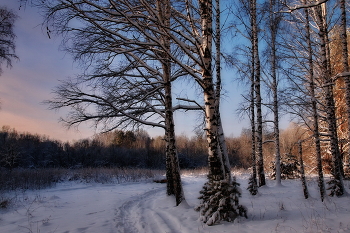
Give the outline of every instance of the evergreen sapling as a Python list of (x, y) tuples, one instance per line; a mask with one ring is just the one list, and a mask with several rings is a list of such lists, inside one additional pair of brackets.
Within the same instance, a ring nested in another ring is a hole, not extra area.
[(228, 182), (227, 179), (216, 181), (211, 179), (205, 183), (203, 188), (200, 192), (201, 196), (198, 198), (203, 201), (194, 209), (200, 212), (200, 220), (210, 226), (223, 221), (233, 222), (237, 217), (242, 216), (247, 217), (247, 208), (239, 204), (239, 198), (241, 195), (241, 191), (239, 187), (240, 184), (236, 182), (234, 177), (231, 182)]
[(256, 179), (252, 174), (249, 179), (247, 190), (249, 190), (250, 194), (253, 195), (253, 196), (258, 194), (258, 188), (257, 184)]
[(334, 196), (334, 195), (338, 196), (342, 196), (344, 194), (344, 190), (340, 187), (342, 187), (341, 180), (336, 178), (335, 173), (335, 167), (336, 166), (332, 165), (331, 170), (332, 178), (326, 183), (329, 185), (327, 189), (328, 190), (330, 190), (329, 196)]

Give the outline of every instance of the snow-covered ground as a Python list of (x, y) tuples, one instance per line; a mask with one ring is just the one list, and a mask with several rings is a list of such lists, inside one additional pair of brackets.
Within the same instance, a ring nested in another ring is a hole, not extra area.
[[(283, 187), (274, 187), (274, 181), (267, 181), (269, 186), (259, 189), (259, 196), (251, 196), (247, 190), (248, 175), (242, 174), (237, 175), (237, 181), (241, 183), (242, 193), (241, 203), (248, 208), (248, 219), (241, 218), (232, 223), (225, 222), (212, 226), (207, 226), (199, 221), (199, 214), (192, 208), (199, 203), (199, 191), (206, 180), (205, 176), (186, 175), (182, 176), (186, 198), (189, 205), (174, 206), (174, 198), (166, 196), (165, 185), (148, 181), (119, 184), (93, 184), (79, 183), (74, 181), (59, 183), (53, 188), (37, 191), (29, 191), (13, 193), (13, 204), (7, 209), (0, 210), (0, 233), (6, 233), (36, 232), (45, 233), (53, 232), (60, 233), (103, 233), (128, 232), (163, 233), (169, 232), (178, 233), (188, 233), (205, 232), (209, 233), (237, 232), (241, 233), (248, 232), (260, 233), (273, 232), (350, 232), (350, 196), (340, 197), (329, 197), (324, 203), (320, 201), (315, 179), (310, 179), (308, 183), (311, 198), (305, 200), (302, 193), (301, 182), (297, 180), (291, 180), (283, 181)], [(350, 181), (345, 181), (348, 194), (349, 192)]]

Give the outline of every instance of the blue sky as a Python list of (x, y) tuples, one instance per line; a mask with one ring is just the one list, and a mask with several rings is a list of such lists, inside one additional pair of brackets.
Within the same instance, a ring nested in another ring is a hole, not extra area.
[[(47, 100), (53, 97), (52, 92), (53, 88), (62, 80), (79, 72), (78, 65), (73, 63), (69, 54), (59, 50), (61, 38), (53, 38), (49, 39), (45, 31), (42, 30), (41, 25), (42, 19), (36, 9), (28, 7), (19, 9), (19, 1), (15, 0), (2, 0), (0, 4), (14, 10), (20, 16), (15, 25), (16, 41), (16, 53), (21, 60), (13, 62), (13, 67), (10, 69), (4, 67), (4, 71), (0, 77), (0, 97), (1, 101), (0, 120), (0, 125), (8, 125), (18, 130), (47, 135), (52, 138), (64, 141), (69, 140), (75, 140), (92, 136), (96, 131), (83, 124), (78, 127), (78, 132), (75, 128), (68, 130), (57, 121), (60, 117), (65, 115), (65, 111), (55, 111), (49, 110), (47, 105), (42, 104), (42, 101)], [(239, 120), (235, 111), (241, 99), (241, 91), (242, 87), (233, 82), (234, 71), (230, 70), (223, 70), (224, 88), (228, 94), (222, 99), (222, 113), (225, 132), (227, 136), (239, 136), (242, 128), (249, 126), (247, 120)], [(192, 136), (198, 114), (187, 112), (176, 112), (175, 117), (176, 134)], [(187, 93), (194, 93), (193, 87), (184, 82), (176, 85), (174, 91), (184, 93), (183, 89), (187, 88)], [(151, 136), (162, 135), (164, 130), (158, 129), (145, 128)]]

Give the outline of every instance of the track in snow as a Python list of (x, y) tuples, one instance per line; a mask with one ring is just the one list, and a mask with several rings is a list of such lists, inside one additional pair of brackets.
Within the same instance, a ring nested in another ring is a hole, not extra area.
[(192, 219), (195, 223), (198, 219), (198, 213), (193, 210), (193, 208), (186, 205), (175, 207), (175, 198), (167, 196), (165, 187), (163, 187), (154, 189), (137, 196), (132, 197), (121, 205), (116, 211), (116, 219), (115, 217), (117, 232), (125, 233), (146, 233), (150, 232), (155, 233), (180, 232), (184, 233), (187, 232), (195, 232), (197, 231), (196, 227), (184, 225), (185, 220)]

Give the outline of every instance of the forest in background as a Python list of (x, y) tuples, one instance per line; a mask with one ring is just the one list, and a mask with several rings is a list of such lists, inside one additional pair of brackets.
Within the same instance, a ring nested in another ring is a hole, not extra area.
[[(122, 168), (132, 168), (165, 169), (165, 157), (166, 143), (161, 135), (152, 139), (145, 130), (129, 131), (116, 130), (108, 133), (98, 134), (92, 138), (69, 142), (64, 142), (52, 139), (46, 136), (20, 132), (7, 126), (2, 126), (0, 133), (0, 168), (10, 170), (20, 168), (28, 169), (51, 168), (66, 168), (70, 169), (85, 168), (111, 168), (115, 167)], [(204, 135), (199, 135), (191, 137), (185, 135), (181, 135), (176, 137), (180, 168), (185, 169), (203, 168), (207, 166), (207, 145)], [(242, 130), (240, 137), (230, 137), (226, 138), (227, 146), (231, 167), (247, 169), (251, 166), (251, 158), (250, 153), (251, 143), (250, 129)], [(302, 137), (302, 128), (292, 123), (290, 127), (284, 130), (281, 135), (283, 157), (286, 162), (297, 157), (296, 153), (298, 140)], [(266, 170), (271, 173), (272, 161), (274, 161), (274, 152), (273, 143), (266, 143), (264, 146)], [(312, 172), (314, 168), (312, 164), (312, 154), (306, 156), (307, 170)], [(264, 136), (265, 140), (270, 140), (273, 136), (272, 132), (265, 131)]]

